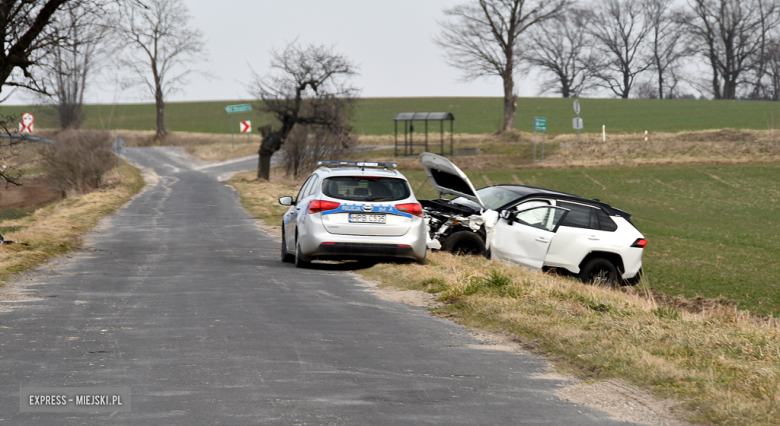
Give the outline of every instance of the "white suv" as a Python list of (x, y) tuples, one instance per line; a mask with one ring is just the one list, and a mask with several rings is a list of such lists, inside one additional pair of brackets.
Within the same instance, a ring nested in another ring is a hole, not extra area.
[(442, 199), (422, 201), (429, 226), (429, 247), (458, 253), (489, 255), (506, 262), (518, 264), (534, 270), (555, 268), (579, 276), (584, 282), (631, 283), (637, 282), (641, 274), (643, 250), (647, 241), (630, 220), (631, 215), (602, 202), (560, 192), (520, 185), (496, 185), (476, 190), (463, 172), (444, 157), (424, 152), (420, 158), (432, 184), (438, 193), (458, 196), (451, 200)]

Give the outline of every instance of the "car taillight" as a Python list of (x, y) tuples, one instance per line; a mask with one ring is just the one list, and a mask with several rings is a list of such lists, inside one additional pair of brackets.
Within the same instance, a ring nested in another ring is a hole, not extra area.
[(648, 241), (646, 239), (640, 238), (641, 239), (637, 239), (631, 246), (632, 247), (644, 248), (646, 245)]
[(394, 206), (398, 211), (420, 217), (423, 217), (423, 213), (421, 204), (417, 203), (408, 203), (406, 204), (401, 204)]
[(308, 213), (310, 214), (337, 209), (340, 205), (340, 203), (330, 201), (322, 200), (314, 200), (309, 203), (308, 209)]

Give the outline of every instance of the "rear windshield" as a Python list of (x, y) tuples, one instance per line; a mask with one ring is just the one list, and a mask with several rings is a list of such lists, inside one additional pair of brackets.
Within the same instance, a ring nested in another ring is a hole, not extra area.
[(401, 179), (377, 177), (356, 177), (345, 176), (341, 177), (332, 177), (324, 180), (322, 190), (324, 195), (337, 199), (353, 201), (393, 201), (402, 200), (410, 197), (411, 193), (410, 189), (406, 181)]

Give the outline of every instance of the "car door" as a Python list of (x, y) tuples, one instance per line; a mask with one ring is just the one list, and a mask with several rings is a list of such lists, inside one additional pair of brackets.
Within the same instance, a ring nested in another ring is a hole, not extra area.
[(503, 211), (493, 233), (491, 248), (492, 255), (497, 259), (507, 262), (521, 265), (533, 270), (540, 270), (543, 265), (547, 252), (560, 222), (568, 215), (568, 210), (560, 207), (552, 206), (540, 206), (517, 212), (507, 210)]
[(605, 233), (599, 229), (596, 207), (569, 201), (556, 200), (556, 205), (571, 210), (565, 220), (560, 223), (555, 240), (549, 248), (546, 262), (550, 266), (563, 268), (575, 273), (579, 273), (579, 265), (588, 253), (602, 249), (604, 243), (603, 238)]
[(315, 176), (310, 176), (302, 186), (296, 198), (295, 202), (284, 216), (285, 237), (288, 251), (295, 250), (295, 237), (300, 216), (306, 212), (300, 210), (304, 207), (305, 195)]

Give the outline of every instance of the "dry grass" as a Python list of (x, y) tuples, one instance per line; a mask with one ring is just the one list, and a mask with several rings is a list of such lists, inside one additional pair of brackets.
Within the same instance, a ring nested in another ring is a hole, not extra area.
[(441, 252), (429, 254), (426, 266), (383, 264), (359, 272), (368, 278), (404, 290), (413, 289), (437, 293), (446, 306), (434, 312), (472, 327), (511, 333), (521, 338), (529, 348), (552, 357), (560, 369), (588, 379), (620, 378), (651, 389), (657, 397), (678, 399), (691, 412), (690, 421), (721, 425), (757, 425), (780, 424), (780, 332), (775, 321), (751, 317), (749, 313), (716, 304), (700, 313), (693, 313), (660, 304), (647, 293), (630, 289), (623, 291), (584, 285), (574, 280), (547, 274), (536, 273), (476, 257), (457, 257)]
[(263, 220), (266, 225), (280, 227), (282, 223), (282, 216), (289, 208), (278, 203), (278, 198), (287, 195), (295, 197), (307, 175), (298, 180), (290, 179), (285, 177), (281, 170), (274, 169), (271, 176), (271, 181), (257, 179), (256, 172), (244, 172), (236, 175), (228, 181), (238, 192), (243, 206), (252, 215)]
[[(621, 379), (651, 390), (657, 397), (678, 399), (692, 421), (720, 425), (759, 425), (780, 424), (780, 331), (777, 320), (752, 316), (729, 305), (662, 296), (648, 290), (647, 281), (637, 287), (619, 290), (584, 285), (575, 280), (550, 274), (535, 273), (478, 257), (456, 257), (446, 253), (429, 252), (427, 265), (381, 264), (359, 272), (367, 278), (400, 290), (420, 290), (435, 294), (445, 305), (434, 310), (434, 314), (449, 318), (474, 328), (507, 333), (518, 337), (528, 349), (544, 354), (556, 363), (559, 369), (589, 380)], [(280, 195), (294, 195), (301, 182), (283, 182), (279, 174), (272, 183), (256, 181), (251, 173), (237, 176), (229, 182), (241, 193), (242, 201), (251, 214), (278, 225), (285, 209), (275, 202)]]
[(5, 230), (4, 237), (8, 240), (17, 240), (22, 244), (0, 245), (0, 280), (6, 281), (15, 274), (31, 269), (47, 259), (67, 252), (79, 246), (81, 242), (80, 237), (92, 228), (106, 215), (115, 211), (123, 205), (144, 186), (139, 170), (129, 165), (122, 165), (123, 175), (118, 177), (115, 170), (106, 176), (106, 183), (101, 190), (63, 200), (39, 209), (27, 216), (20, 219), (3, 221), (2, 225)]

